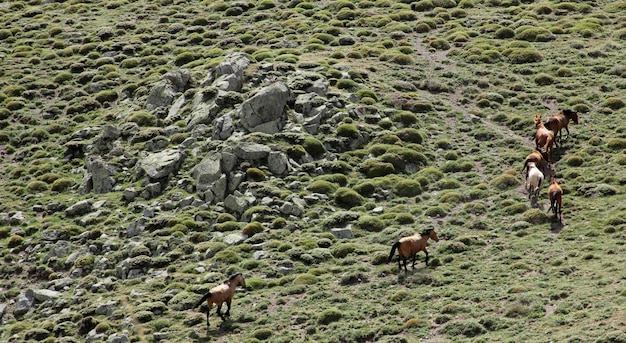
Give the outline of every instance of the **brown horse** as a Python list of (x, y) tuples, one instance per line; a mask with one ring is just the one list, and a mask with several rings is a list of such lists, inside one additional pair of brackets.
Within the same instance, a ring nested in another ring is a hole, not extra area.
[(523, 174), (525, 169), (526, 170), (527, 170), (526, 174), (524, 174), (525, 178), (526, 183), (528, 179), (528, 175), (529, 163), (531, 162), (535, 163), (536, 166), (541, 169), (544, 169), (545, 164), (547, 159), (545, 153), (544, 153), (539, 150), (535, 149), (534, 151), (527, 155), (527, 156), (523, 163), (523, 167), (521, 171)]
[[(193, 308), (198, 308), (206, 299), (208, 308), (206, 317), (207, 329), (209, 326), (209, 315), (213, 304), (217, 304), (217, 313), (224, 322), (226, 320), (224, 316), (230, 316), (231, 302), (236, 289), (239, 286), (246, 287), (244, 278), (242, 273), (237, 273), (230, 276), (228, 280), (225, 281), (220, 285), (213, 288), (199, 300)], [(221, 307), (225, 301), (227, 305), (227, 310), (224, 315), (221, 312)]]
[(557, 214), (560, 223), (562, 223), (562, 196), (563, 192), (561, 187), (558, 184), (555, 175), (551, 175), (551, 182), (548, 189), (548, 193), (550, 202), (550, 207), (548, 211), (552, 210), (554, 215), (554, 219), (557, 219)]
[(576, 124), (578, 124), (578, 114), (576, 111), (569, 109), (560, 109), (560, 111), (556, 114), (547, 119), (547, 120), (544, 124), (546, 128), (554, 132), (556, 136), (558, 132), (558, 138), (555, 142), (558, 148), (558, 143), (562, 143), (562, 129), (566, 129), (566, 139), (569, 138), (570, 133), (568, 127), (569, 121), (572, 120)]
[(424, 251), (426, 255), (425, 264), (428, 265), (429, 255), (426, 248), (428, 239), (431, 238), (436, 242), (440, 241), (434, 229), (430, 228), (423, 231), (419, 234), (401, 238), (400, 240), (393, 244), (391, 250), (387, 263), (391, 262), (392, 259), (397, 248), (398, 251), (398, 260), (399, 270), (402, 270), (401, 261), (403, 259), (405, 272), (407, 272), (407, 259), (412, 256), (412, 268), (414, 269), (417, 253), (420, 251)]
[(536, 115), (534, 121), (537, 130), (535, 136), (536, 149), (540, 150), (540, 152), (542, 148), (547, 157), (548, 162), (550, 162), (554, 143), (554, 133), (546, 128), (541, 120), (541, 115)]

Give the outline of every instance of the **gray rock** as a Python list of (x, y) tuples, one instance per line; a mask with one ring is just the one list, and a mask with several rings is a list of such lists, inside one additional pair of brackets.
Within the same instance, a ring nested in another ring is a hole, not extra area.
[(229, 195), (228, 195), (224, 201), (224, 207), (233, 212), (235, 212), (239, 214), (243, 213), (247, 208), (248, 204), (247, 200), (244, 197), (231, 194)]
[(57, 291), (45, 289), (35, 289), (37, 290), (33, 290), (33, 295), (36, 301), (39, 302), (44, 302), (48, 300), (53, 300), (57, 299), (61, 297), (62, 293)]
[(229, 138), (235, 132), (235, 127), (233, 121), (233, 113), (228, 113), (217, 118), (213, 121), (213, 129), (212, 138), (215, 140), (225, 140)]
[(182, 152), (174, 149), (164, 150), (165, 151), (150, 154), (146, 156), (138, 162), (137, 166), (138, 170), (142, 170), (144, 172), (152, 179), (159, 179), (167, 176), (171, 174), (176, 174), (183, 158)]
[(286, 84), (282, 82), (277, 82), (267, 87), (263, 88), (257, 93), (242, 104), (239, 115), (240, 122), (245, 129), (250, 132), (262, 132), (270, 134), (274, 134), (280, 131), (284, 125), (286, 118), (285, 107), (289, 98), (290, 93)]
[(233, 52), (225, 56), (221, 63), (210, 71), (208, 76), (201, 82), (201, 86), (205, 87), (214, 83), (222, 76), (227, 75), (238, 78), (240, 81), (238, 86), (235, 90), (240, 90), (243, 84), (243, 75), (250, 63), (250, 61), (242, 52)]
[(35, 301), (33, 291), (29, 289), (24, 293), (19, 295), (16, 302), (15, 306), (13, 310), (13, 316), (20, 317), (27, 313), (33, 306)]
[(130, 187), (126, 189), (125, 189), (122, 195), (122, 199), (127, 202), (132, 202), (139, 194), (139, 193), (134, 187)]
[(288, 157), (285, 153), (277, 151), (271, 151), (268, 156), (268, 165), (269, 169), (273, 174), (278, 175), (284, 175), (288, 171), (289, 167)]
[(223, 239), (223, 242), (229, 245), (236, 245), (242, 243), (247, 237), (247, 236), (241, 233), (230, 233), (232, 234), (225, 235)]
[(106, 342), (109, 343), (126, 343), (130, 342), (128, 336), (124, 334), (117, 334), (117, 333), (109, 336)]
[(92, 210), (92, 206), (90, 201), (88, 200), (82, 200), (67, 208), (65, 211), (66, 216), (72, 217), (80, 215), (87, 213)]
[(351, 228), (334, 228), (330, 230), (333, 235), (338, 238), (343, 239), (350, 239), (354, 238), (354, 235)]
[(145, 186), (143, 191), (141, 192), (141, 196), (145, 199), (151, 199), (159, 195), (161, 191), (161, 184), (157, 182), (153, 183), (150, 183)]
[(16, 213), (11, 216), (8, 220), (9, 224), (14, 225), (18, 225), (25, 221), (25, 217), (21, 211), (17, 211)]
[(241, 159), (249, 161), (264, 159), (268, 156), (271, 151), (271, 148), (265, 145), (251, 142), (241, 142), (234, 147), (233, 151), (236, 156)]
[(55, 243), (48, 253), (42, 260), (42, 262), (46, 263), (50, 258), (62, 258), (68, 255), (69, 255), (73, 248), (71, 243), (67, 241), (63, 240), (60, 240)]
[(202, 161), (193, 168), (192, 174), (196, 182), (196, 190), (201, 193), (209, 189), (213, 183), (217, 180), (223, 175), (221, 165), (222, 158), (222, 154), (216, 152), (212, 152), (202, 159)]

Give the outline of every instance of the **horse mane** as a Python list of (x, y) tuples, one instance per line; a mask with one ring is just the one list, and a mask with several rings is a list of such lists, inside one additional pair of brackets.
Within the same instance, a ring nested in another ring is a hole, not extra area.
[(435, 230), (431, 228), (428, 229), (426, 229), (421, 232), (420, 235), (424, 236), (425, 235), (429, 235), (431, 231)]
[(242, 274), (241, 272), (236, 272), (238, 273), (235, 273), (229, 276), (228, 280), (230, 281), (237, 277), (238, 276)]

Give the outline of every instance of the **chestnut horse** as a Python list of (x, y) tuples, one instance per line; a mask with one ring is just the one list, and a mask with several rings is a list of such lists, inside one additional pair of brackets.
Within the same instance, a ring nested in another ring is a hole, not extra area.
[(566, 139), (569, 138), (570, 133), (568, 127), (569, 121), (572, 120), (576, 124), (578, 124), (578, 114), (576, 111), (569, 109), (560, 109), (560, 111), (556, 114), (547, 119), (547, 120), (544, 124), (546, 128), (554, 132), (555, 136), (556, 136), (558, 132), (558, 140), (555, 142), (558, 148), (558, 143), (562, 143), (562, 129), (566, 129)]
[(543, 169), (545, 164), (546, 164), (546, 158), (545, 153), (544, 153), (539, 150), (535, 149), (534, 151), (527, 155), (527, 156), (523, 163), (523, 167), (521, 171), (523, 174), (525, 169), (527, 170), (526, 174), (524, 174), (525, 178), (525, 182), (527, 182), (528, 178), (528, 172), (529, 166), (527, 165), (531, 162), (532, 162), (541, 169)]
[(418, 234), (402, 238), (392, 245), (391, 251), (387, 263), (391, 262), (392, 259), (397, 248), (398, 251), (398, 260), (399, 270), (402, 270), (401, 261), (403, 259), (405, 272), (407, 272), (407, 259), (412, 256), (412, 268), (414, 269), (417, 253), (420, 251), (424, 251), (426, 255), (425, 264), (428, 265), (429, 255), (426, 248), (428, 239), (431, 238), (436, 242), (440, 241), (434, 229), (427, 229)]
[(528, 189), (529, 199), (533, 197), (537, 198), (540, 192), (543, 183), (544, 177), (543, 173), (537, 168), (534, 162), (528, 162), (528, 177), (526, 185), (527, 191)]
[(540, 152), (542, 148), (547, 157), (548, 162), (550, 162), (554, 143), (554, 133), (546, 128), (541, 120), (541, 115), (536, 115), (534, 121), (537, 130), (535, 136), (536, 149), (540, 150)]
[[(239, 286), (246, 287), (244, 278), (242, 273), (237, 273), (230, 276), (228, 280), (225, 281), (220, 285), (213, 288), (199, 300), (193, 308), (198, 308), (206, 299), (208, 308), (206, 317), (207, 329), (209, 326), (209, 315), (213, 304), (217, 304), (217, 313), (224, 322), (226, 320), (224, 316), (230, 316), (231, 302), (236, 289)], [(224, 315), (221, 312), (221, 307), (225, 301), (227, 305), (227, 310)]]
[(552, 210), (554, 215), (554, 219), (557, 219), (558, 214), (559, 223), (562, 223), (562, 196), (563, 192), (561, 187), (558, 184), (555, 175), (551, 175), (551, 182), (548, 189), (548, 193), (550, 202), (550, 207), (548, 211)]

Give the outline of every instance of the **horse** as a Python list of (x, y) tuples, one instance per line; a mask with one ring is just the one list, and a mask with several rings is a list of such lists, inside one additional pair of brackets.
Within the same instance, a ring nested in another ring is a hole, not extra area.
[(546, 154), (548, 162), (550, 162), (554, 143), (554, 133), (546, 128), (541, 120), (541, 116), (536, 114), (534, 121), (537, 130), (535, 134), (536, 149), (540, 150), (540, 148), (543, 149)]
[(558, 113), (548, 118), (544, 124), (545, 127), (553, 132), (555, 136), (558, 132), (558, 143), (555, 140), (555, 144), (562, 143), (562, 129), (566, 129), (566, 139), (569, 138), (570, 133), (568, 127), (569, 121), (572, 120), (576, 124), (578, 124), (578, 115), (577, 111), (569, 109), (561, 109)]
[[(239, 286), (246, 287), (245, 280), (241, 272), (232, 275), (220, 285), (212, 288), (199, 300), (193, 308), (198, 308), (205, 300), (208, 307), (206, 317), (207, 329), (209, 326), (209, 314), (212, 308), (213, 304), (217, 304), (217, 313), (224, 322), (226, 320), (224, 316), (230, 316), (231, 302), (236, 289)], [(221, 312), (221, 307), (225, 301), (227, 305), (227, 310), (224, 315)]]
[(551, 182), (548, 188), (548, 192), (550, 203), (550, 207), (548, 211), (552, 210), (554, 215), (554, 219), (557, 219), (558, 214), (559, 223), (562, 223), (562, 196), (563, 192), (562, 189), (557, 182), (555, 175), (551, 175)]
[(543, 183), (544, 177), (543, 173), (537, 168), (534, 162), (528, 162), (528, 177), (526, 185), (526, 189), (528, 190), (530, 200), (533, 197), (537, 198), (538, 197)]
[(531, 162), (535, 163), (535, 165), (540, 167), (542, 170), (546, 163), (547, 157), (546, 159), (546, 154), (544, 153), (539, 150), (535, 149), (534, 151), (527, 155), (526, 159), (524, 160), (523, 165), (521, 172), (523, 173), (526, 168), (527, 172), (525, 175), (525, 181), (526, 183), (528, 179), (528, 164)]
[(391, 262), (392, 259), (397, 248), (398, 251), (398, 262), (399, 270), (402, 271), (401, 260), (404, 260), (404, 266), (405, 272), (408, 272), (407, 267), (407, 259), (412, 256), (412, 268), (415, 269), (416, 256), (419, 251), (424, 251), (426, 255), (425, 264), (428, 265), (429, 255), (426, 248), (428, 239), (431, 238), (436, 242), (440, 241), (434, 229), (427, 229), (418, 234), (416, 234), (402, 238), (392, 245), (391, 251), (387, 263)]

